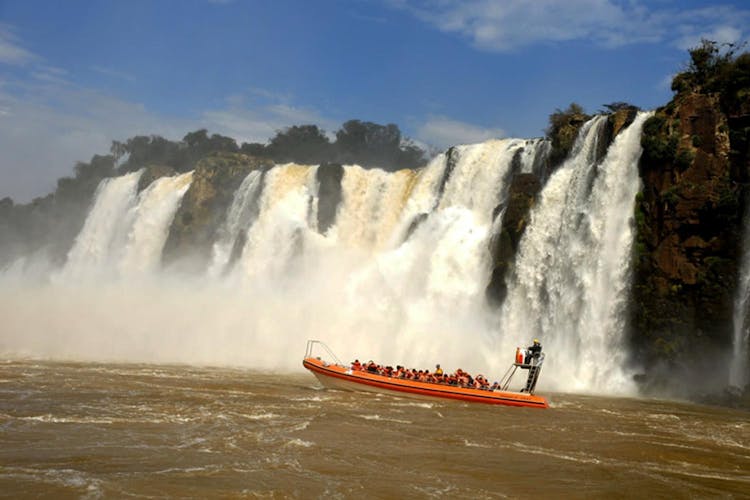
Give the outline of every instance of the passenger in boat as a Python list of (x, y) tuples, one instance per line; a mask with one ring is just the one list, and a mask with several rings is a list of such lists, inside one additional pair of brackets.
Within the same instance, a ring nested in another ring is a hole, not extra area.
[(362, 370), (362, 366), (358, 359), (354, 359), (356, 360), (352, 363), (352, 370), (356, 371), (360, 371)]
[(539, 358), (540, 354), (542, 350), (542, 346), (538, 339), (534, 339), (533, 344), (526, 349), (527, 353), (525, 359), (525, 364), (529, 364), (533, 358)]
[(439, 363), (436, 366), (436, 369), (434, 373), (437, 376), (441, 376), (443, 375), (443, 371)]
[(378, 373), (378, 367), (372, 360), (368, 361), (368, 362), (366, 366), (366, 371), (370, 372), (371, 373)]

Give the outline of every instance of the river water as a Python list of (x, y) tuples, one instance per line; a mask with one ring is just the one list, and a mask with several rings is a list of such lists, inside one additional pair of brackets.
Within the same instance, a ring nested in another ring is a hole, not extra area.
[(479, 498), (528, 497), (743, 497), (750, 493), (750, 421), (748, 412), (670, 401), (548, 394), (552, 408), (545, 410), (414, 400), (322, 389), (311, 373), (273, 374), (236, 369), (166, 365), (69, 363), (9, 360), (0, 363), (0, 495), (60, 497), (325, 497), (424, 498), (445, 496)]

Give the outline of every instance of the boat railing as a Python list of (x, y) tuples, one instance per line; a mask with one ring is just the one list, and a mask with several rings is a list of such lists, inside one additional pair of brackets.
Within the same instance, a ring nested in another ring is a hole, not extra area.
[(540, 355), (532, 357), (529, 363), (513, 363), (506, 372), (501, 379), (499, 385), (500, 390), (508, 390), (511, 381), (518, 368), (529, 370), (529, 374), (524, 388), (521, 392), (527, 392), (533, 394), (545, 356), (544, 352), (538, 354)]
[(339, 359), (333, 352), (324, 342), (317, 340), (308, 340), (306, 349), (305, 358), (309, 358), (313, 357), (313, 353), (315, 349), (315, 346), (319, 346), (332, 358), (330, 359), (334, 361), (339, 365), (344, 366), (342, 362)]

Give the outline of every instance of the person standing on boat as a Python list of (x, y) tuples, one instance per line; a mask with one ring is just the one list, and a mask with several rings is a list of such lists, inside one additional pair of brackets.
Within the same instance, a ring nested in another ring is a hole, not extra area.
[(534, 339), (533, 344), (526, 349), (526, 353), (525, 364), (529, 364), (533, 358), (534, 359), (539, 358), (542, 350), (542, 346), (538, 339)]
[(439, 363), (436, 366), (436, 369), (434, 373), (437, 376), (441, 376), (443, 375), (443, 371)]

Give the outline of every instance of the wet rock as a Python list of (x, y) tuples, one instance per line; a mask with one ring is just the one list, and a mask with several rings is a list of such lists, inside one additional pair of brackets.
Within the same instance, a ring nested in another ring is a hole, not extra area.
[(337, 163), (324, 163), (319, 166), (316, 173), (316, 179), (319, 185), (317, 220), (318, 226), (318, 232), (324, 235), (335, 222), (337, 211), (342, 198), (342, 190), (341, 183), (344, 173), (344, 169), (342, 165)]
[(642, 143), (644, 150), (639, 166), (644, 188), (636, 200), (635, 217), (637, 228), (631, 310), (632, 339), (638, 361), (650, 367), (655, 360), (666, 360), (673, 368), (694, 366), (697, 361), (720, 354), (731, 342), (735, 291), (738, 278), (744, 205), (742, 190), (743, 174), (731, 158), (727, 114), (721, 109), (719, 96), (684, 92), (644, 124)]
[(177, 173), (174, 168), (164, 165), (147, 165), (139, 180), (138, 187), (138, 192), (142, 191), (150, 185), (156, 180), (163, 177), (168, 177), (176, 175)]
[(216, 153), (199, 161), (196, 166), (190, 187), (183, 198), (180, 206), (175, 215), (163, 253), (163, 263), (182, 270), (197, 271), (206, 268), (217, 231), (223, 223), (235, 192), (246, 176), (253, 170), (270, 168), (272, 164), (267, 160), (236, 153)]
[[(493, 267), (490, 281), (486, 289), (486, 298), (492, 305), (500, 305), (504, 300), (507, 293), (506, 277), (508, 270), (512, 268), (520, 241), (527, 225), (530, 211), (541, 189), (541, 182), (535, 174), (518, 174), (513, 179), (509, 188), (508, 200), (502, 216), (502, 228), (500, 233), (493, 235), (490, 240), (490, 251)], [(498, 207), (495, 212), (496, 217), (502, 208)]]

